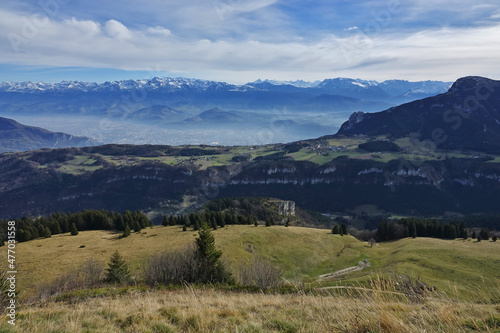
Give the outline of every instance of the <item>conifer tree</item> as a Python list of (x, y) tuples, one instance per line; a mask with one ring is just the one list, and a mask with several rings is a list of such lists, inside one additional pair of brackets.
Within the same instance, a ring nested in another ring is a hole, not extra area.
[(166, 215), (164, 215), (162, 220), (162, 224), (163, 226), (167, 226), (169, 225), (169, 221)]
[(70, 227), (70, 231), (71, 235), (73, 235), (74, 236), (79, 234), (79, 233), (76, 227), (75, 223), (72, 223)]
[(126, 263), (118, 251), (115, 251), (111, 257), (106, 270), (106, 275), (105, 282), (109, 283), (120, 284), (124, 284), (130, 282), (130, 275), (128, 267)]
[(169, 218), (168, 224), (169, 226), (173, 226), (176, 225), (177, 221), (177, 219), (172, 215), (170, 215)]
[(130, 236), (131, 232), (130, 227), (129, 228), (128, 224), (125, 224), (124, 232), (123, 233), (120, 237), (120, 238), (124, 238)]
[(51, 237), (51, 232), (49, 228), (48, 227), (44, 227), (42, 231), (42, 235), (40, 235), (44, 238), (48, 238)]
[(255, 220), (252, 214), (250, 214), (248, 218), (247, 223), (250, 225), (255, 224)]
[(348, 233), (347, 229), (347, 225), (344, 223), (342, 223), (341, 226), (342, 235), (347, 235)]
[(415, 222), (413, 222), (410, 224), (409, 231), (409, 236), (413, 238), (416, 238), (417, 236), (417, 230)]
[(497, 237), (495, 234), (492, 238), (492, 241), (495, 242), (497, 241)]
[(339, 226), (336, 224), (335, 224), (332, 229), (332, 234), (339, 234), (340, 232)]
[(206, 223), (202, 223), (198, 232), (199, 236), (196, 239), (196, 257), (199, 265), (198, 278), (197, 280), (202, 283), (215, 283), (219, 282), (224, 283), (229, 283), (234, 281), (231, 275), (224, 265), (220, 261), (220, 257), (222, 256), (222, 252), (216, 249), (215, 243), (215, 239), (211, 232), (210, 228)]
[(482, 229), (480, 233), (481, 239), (484, 240), (489, 240), (489, 231), (486, 229)]

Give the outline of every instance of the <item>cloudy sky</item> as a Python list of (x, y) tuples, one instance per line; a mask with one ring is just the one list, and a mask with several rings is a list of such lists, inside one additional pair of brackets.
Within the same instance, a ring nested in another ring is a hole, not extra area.
[(1, 0), (0, 5), (0, 81), (43, 81), (54, 82), (64, 80), (104, 81), (132, 78), (151, 78), (155, 76), (181, 76), (240, 83), (267, 78), (281, 80), (317, 80), (336, 77), (347, 77), (380, 80), (396, 78), (415, 81), (428, 79), (451, 81), (466, 75), (479, 75), (500, 79), (500, 6), (498, 0), (274, 0), (151, 0), (145, 1), (119, 0)]

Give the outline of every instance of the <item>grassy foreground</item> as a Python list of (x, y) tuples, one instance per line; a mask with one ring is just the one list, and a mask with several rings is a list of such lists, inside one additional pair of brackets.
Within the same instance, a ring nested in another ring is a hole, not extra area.
[(68, 301), (60, 302), (51, 301), (35, 304), (20, 310), (15, 328), (7, 324), (5, 316), (0, 319), (0, 332), (177, 332), (399, 332), (498, 332), (500, 328), (500, 305), (448, 301), (443, 299), (429, 299), (421, 303), (412, 303), (407, 299), (394, 297), (389, 294), (368, 292), (355, 295), (320, 295), (294, 294), (286, 295), (252, 294), (201, 289), (187, 287), (181, 290), (133, 292), (117, 297), (92, 298), (75, 302)]
[[(15, 328), (8, 324), (6, 315), (0, 316), (0, 332), (473, 332), (500, 332), (500, 243), (420, 238), (377, 244), (373, 247), (350, 236), (331, 235), (328, 230), (296, 227), (230, 226), (214, 231), (217, 246), (223, 251), (225, 260), (233, 271), (237, 271), (238, 265), (256, 255), (266, 258), (282, 268), (286, 279), (294, 283), (298, 282), (298, 290), (302, 290), (303, 283), (314, 291), (286, 294), (266, 294), (187, 286), (174, 290), (132, 287), (95, 290), (90, 298), (87, 292), (77, 292), (42, 300), (34, 298), (37, 287), (77, 268), (91, 257), (105, 264), (115, 250), (119, 250), (139, 281), (142, 277), (142, 268), (152, 254), (179, 249), (193, 242), (197, 233), (193, 231), (183, 232), (180, 227), (156, 226), (121, 240), (118, 233), (107, 231), (80, 232), (78, 236), (62, 235), (17, 244), (18, 282), (21, 302)], [(404, 293), (391, 291), (381, 285), (396, 273), (417, 276), (434, 289), (418, 300)], [(332, 280), (317, 282), (319, 275), (350, 267), (366, 257), (372, 266)]]

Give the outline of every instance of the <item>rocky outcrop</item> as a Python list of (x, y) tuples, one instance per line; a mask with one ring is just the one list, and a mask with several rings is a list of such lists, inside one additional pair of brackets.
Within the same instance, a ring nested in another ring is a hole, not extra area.
[(293, 201), (281, 201), (279, 202), (278, 203), (278, 214), (284, 216), (295, 216), (295, 202)]

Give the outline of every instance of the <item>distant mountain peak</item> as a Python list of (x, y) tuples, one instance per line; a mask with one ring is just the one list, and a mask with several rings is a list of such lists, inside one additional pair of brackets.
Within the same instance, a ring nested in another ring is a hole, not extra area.
[(496, 86), (495, 81), (488, 78), (483, 77), (479, 76), (469, 76), (458, 79), (456, 82), (454, 82), (450, 89), (450, 92), (455, 93), (465, 92), (478, 89), (478, 88), (487, 87), (485, 88)]
[(337, 134), (345, 136), (361, 135), (374, 136), (387, 135), (393, 138), (414, 137), (421, 141), (427, 140), (442, 149), (467, 150), (478, 151), (489, 153), (500, 153), (500, 82), (483, 77), (472, 76), (458, 79), (446, 93), (400, 105), (381, 112), (367, 114), (358, 112), (353, 114), (341, 127)]

